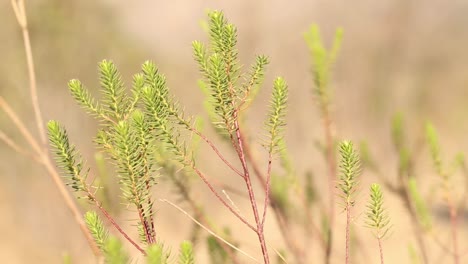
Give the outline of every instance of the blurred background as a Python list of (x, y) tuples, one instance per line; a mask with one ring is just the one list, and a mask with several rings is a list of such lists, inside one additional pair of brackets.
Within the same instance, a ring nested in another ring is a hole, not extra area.
[[(303, 35), (313, 22), (319, 25), (325, 41), (330, 42), (337, 27), (344, 27), (344, 41), (333, 75), (333, 109), (337, 137), (367, 142), (371, 153), (386, 176), (392, 180), (397, 175), (397, 158), (391, 140), (391, 118), (397, 112), (404, 112), (409, 144), (419, 146), (424, 137), (424, 122), (430, 119), (438, 130), (447, 162), (458, 152), (466, 153), (468, 148), (466, 115), (468, 111), (468, 1), (413, 0), (375, 1), (366, 0), (346, 1), (325, 0), (303, 1), (213, 1), (87, 1), (33, 0), (26, 3), (33, 52), (37, 73), (40, 103), (45, 120), (56, 119), (65, 125), (71, 138), (93, 169), (95, 151), (92, 140), (97, 130), (97, 123), (76, 105), (68, 91), (66, 82), (73, 78), (79, 79), (98, 97), (97, 63), (104, 59), (112, 59), (121, 71), (127, 85), (145, 60), (153, 60), (167, 77), (171, 91), (185, 107), (187, 113), (207, 117), (203, 108), (203, 93), (197, 88), (198, 68), (192, 57), (191, 40), (208, 40), (201, 25), (209, 9), (223, 10), (230, 21), (238, 27), (239, 51), (242, 64), (248, 66), (253, 62), (255, 54), (266, 54), (271, 60), (260, 94), (248, 114), (248, 122), (252, 137), (259, 133), (274, 78), (280, 75), (288, 81), (290, 92), (286, 141), (300, 177), (311, 170), (320, 189), (326, 184), (326, 165), (315, 143), (323, 139), (323, 128), (311, 90), (313, 85), (309, 53)], [(93, 263), (92, 253), (50, 178), (40, 166), (0, 142), (0, 263), (61, 263), (62, 255), (69, 254), (76, 263)], [(30, 100), (26, 64), (21, 32), (8, 1), (0, 1), (0, 93), (12, 106), (37, 136)], [(408, 244), (414, 243), (406, 214), (400, 201), (388, 194), (388, 208), (394, 224), (392, 235), (385, 241), (386, 256), (390, 262), (409, 263)], [(192, 223), (172, 207), (156, 202), (158, 233), (174, 253), (180, 240), (188, 239)], [(244, 247), (255, 256), (260, 256), (255, 239), (225, 210), (215, 202), (205, 211), (216, 221), (232, 227), (234, 237), (245, 239)], [(416, 173), (425, 196), (437, 193), (431, 184), (437, 181), (427, 148), (423, 147), (416, 159)], [(212, 162), (213, 155), (207, 147), (202, 146), (199, 163), (208, 174), (221, 180), (223, 165)], [(370, 260), (358, 259), (357, 263), (376, 263), (378, 259), (377, 249), (369, 231), (361, 226), (362, 219), (357, 219), (356, 232), (362, 233)], [(448, 243), (449, 233), (442, 199), (434, 199), (433, 207), (442, 240)], [(4, 113), (0, 113), (0, 129), (23, 146), (27, 145)], [(156, 198), (176, 199), (169, 182), (163, 180), (154, 191)], [(459, 226), (462, 249), (467, 243), (468, 215), (461, 211)], [(283, 247), (271, 216), (267, 222), (270, 242), (279, 248)], [(377, 179), (371, 172), (364, 172), (361, 202), (367, 199), (367, 184)], [(199, 189), (195, 196), (206, 203), (214, 201), (203, 185), (195, 181)], [(118, 213), (119, 222), (131, 229), (130, 215), (124, 210)], [(251, 212), (244, 198), (233, 198), (248, 216)], [(205, 249), (201, 246), (196, 249), (201, 263), (205, 263)], [(243, 189), (242, 182), (230, 179), (228, 183)], [(338, 254), (333, 261), (340, 264), (342, 255)], [(450, 263), (446, 257), (437, 263)], [(431, 244), (437, 253), (440, 248)], [(217, 137), (208, 128), (208, 134)]]

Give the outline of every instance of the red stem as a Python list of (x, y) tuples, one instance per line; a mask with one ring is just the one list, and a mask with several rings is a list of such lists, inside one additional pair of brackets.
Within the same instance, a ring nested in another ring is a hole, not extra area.
[[(257, 224), (257, 228), (256, 232), (260, 243), (265, 264), (269, 263), (268, 249), (267, 248), (264, 236), (263, 223), (264, 219), (262, 220), (260, 219), (254, 192), (252, 186), (251, 180), (247, 164), (244, 151), (242, 137), (238, 121), (238, 112), (234, 110), (234, 119), (235, 131), (237, 139), (237, 147), (239, 156), (244, 172), (244, 178), (248, 192), (249, 197), (253, 212), (256, 224)], [(269, 187), (267, 185), (266, 189), (267, 191)]]
[(210, 190), (224, 206), (230, 210), (234, 215), (251, 229), (255, 232), (258, 232), (256, 228), (251, 224), (242, 216), (230, 205), (224, 200), (214, 188), (203, 173), (193, 164), (191, 164), (191, 167), (202, 180)]
[(346, 226), (346, 242), (345, 240), (346, 246), (346, 252), (345, 263), (348, 264), (349, 262), (349, 258), (350, 252), (349, 254), (350, 238), (350, 227), (351, 217), (351, 213), (350, 211), (351, 207), (348, 203), (345, 208), (347, 213)]
[(130, 243), (144, 255), (146, 255), (146, 252), (134, 241), (130, 238), (114, 220), (110, 215), (95, 198), (95, 196), (91, 194), (90, 198), (94, 200), (95, 202), (95, 204), (103, 214), (111, 223)]
[(382, 242), (380, 237), (378, 237), (378, 241), (380, 256), (381, 264), (384, 264), (384, 260), (383, 251)]

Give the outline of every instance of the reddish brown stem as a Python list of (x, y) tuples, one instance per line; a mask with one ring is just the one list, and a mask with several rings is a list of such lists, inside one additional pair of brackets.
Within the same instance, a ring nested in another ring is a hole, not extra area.
[(234, 110), (234, 119), (235, 131), (237, 139), (237, 144), (239, 159), (242, 165), (244, 173), (244, 179), (248, 192), (249, 197), (253, 212), (255, 221), (257, 225), (257, 229), (256, 232), (261, 246), (264, 262), (265, 264), (269, 264), (269, 257), (265, 239), (264, 235), (263, 220), (260, 219), (258, 211), (257, 204), (252, 186), (251, 179), (248, 167), (245, 156), (245, 153), (243, 147), (243, 142), (238, 120), (238, 112)]
[(95, 198), (93, 194), (88, 193), (88, 195), (92, 195), (89, 197), (93, 200), (94, 200), (96, 206), (109, 221), (131, 244), (144, 255), (146, 255), (146, 253), (136, 242), (131, 239), (115, 221), (110, 215)]
[(223, 156), (219, 150), (206, 136), (196, 129), (190, 126), (187, 126), (188, 129), (197, 135), (207, 143), (222, 161), (233, 171), (240, 176), (243, 177), (243, 174), (236, 168)]
[[(294, 255), (298, 263), (303, 263), (302, 257), (303, 255), (303, 251), (297, 243), (297, 239), (292, 237), (287, 218), (279, 206), (277, 201), (273, 195), (272, 197), (270, 192), (269, 203), (273, 211), (281, 233), (285, 241), (287, 246), (291, 251)], [(244, 149), (245, 153), (247, 159), (251, 162), (254, 173), (258, 181), (261, 185), (263, 189), (266, 189), (266, 183), (265, 178), (253, 155), (250, 145), (247, 140), (243, 138)], [(311, 223), (314, 228), (316, 228), (315, 223)]]
[(346, 252), (345, 263), (348, 264), (350, 259), (350, 251), (349, 253), (350, 245), (350, 230), (351, 218), (351, 214), (350, 210), (351, 208), (350, 204), (347, 204), (345, 209), (347, 213), (346, 226), (346, 241), (345, 239), (346, 247)]
[(383, 251), (382, 242), (380, 237), (378, 237), (378, 242), (379, 248), (380, 258), (381, 264), (384, 264), (384, 260)]
[(202, 180), (205, 184), (216, 197), (223, 205), (224, 206), (240, 220), (256, 233), (257, 229), (251, 224), (242, 216), (230, 205), (222, 198), (220, 194), (216, 191), (212, 185), (208, 180), (204, 174), (204, 173), (199, 170), (192, 162), (190, 165), (191, 167), (195, 172)]

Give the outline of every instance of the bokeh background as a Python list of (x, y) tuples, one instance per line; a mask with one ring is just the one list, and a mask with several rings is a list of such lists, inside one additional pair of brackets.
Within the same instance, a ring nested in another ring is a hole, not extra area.
[[(280, 75), (289, 82), (290, 92), (286, 140), (300, 177), (311, 170), (318, 186), (326, 184), (326, 165), (315, 143), (323, 138), (320, 116), (313, 98), (310, 60), (303, 34), (313, 22), (319, 24), (325, 40), (331, 40), (336, 27), (344, 27), (344, 43), (333, 73), (333, 108), (337, 137), (367, 142), (370, 150), (386, 177), (394, 179), (397, 173), (397, 157), (391, 143), (390, 118), (397, 112), (404, 112), (410, 145), (419, 146), (424, 137), (424, 121), (432, 120), (439, 133), (445, 156), (449, 160), (458, 152), (466, 153), (468, 148), (466, 115), (468, 111), (468, 1), (412, 0), (376, 1), (364, 0), (348, 1), (326, 0), (302, 1), (130, 1), (79, 1), (35, 0), (26, 2), (33, 51), (38, 79), (40, 105), (46, 120), (57, 119), (66, 126), (72, 140), (94, 168), (92, 140), (98, 125), (73, 102), (66, 85), (69, 79), (78, 78), (98, 96), (97, 61), (112, 59), (120, 69), (127, 84), (145, 59), (153, 60), (167, 77), (171, 91), (185, 107), (187, 113), (206, 116), (202, 105), (203, 93), (197, 88), (198, 72), (191, 51), (191, 40), (207, 40), (201, 25), (208, 9), (221, 9), (238, 28), (240, 58), (244, 65), (249, 65), (257, 54), (267, 54), (271, 60), (262, 90), (248, 115), (248, 123), (253, 136), (259, 131), (274, 77)], [(41, 167), (0, 143), (0, 263), (61, 263), (62, 255), (67, 253), (78, 263), (93, 263), (92, 253), (50, 178)], [(21, 32), (8, 1), (0, 1), (0, 94), (9, 102), (32, 131), (36, 131), (28, 90), (28, 80)], [(387, 199), (394, 226), (392, 234), (385, 242), (385, 250), (389, 263), (410, 263), (408, 245), (414, 242), (407, 217), (400, 201), (389, 194)], [(157, 201), (157, 224), (160, 236), (175, 253), (177, 244), (188, 237), (192, 222), (170, 207)], [(245, 248), (255, 256), (259, 256), (256, 240), (223, 209), (207, 193), (202, 184), (196, 183), (199, 187), (198, 198), (208, 205), (207, 213), (222, 225), (231, 225), (234, 236), (241, 233)], [(429, 151), (423, 146), (416, 159), (416, 173), (425, 196), (440, 195), (433, 188), (437, 178), (431, 166)], [(378, 255), (370, 232), (361, 226), (363, 214), (357, 211), (356, 232), (363, 233), (368, 258), (358, 257), (356, 263), (376, 263)], [(242, 183), (222, 174), (223, 165), (212, 162), (213, 157), (208, 148), (202, 147), (199, 162), (208, 174), (228, 177), (227, 183), (241, 187)], [(447, 213), (441, 199), (434, 199), (432, 206), (442, 240), (448, 241)], [(0, 112), (0, 129), (23, 146), (27, 145), (4, 114)], [(468, 214), (461, 211), (459, 226), (462, 252), (466, 253)], [(156, 198), (174, 199), (173, 188), (163, 180), (155, 189)], [(274, 246), (282, 247), (274, 220), (269, 217), (267, 237)], [(367, 184), (376, 180), (375, 174), (364, 171), (361, 202), (367, 199)], [(130, 216), (124, 210), (119, 213), (119, 221), (130, 228)], [(244, 198), (235, 198), (239, 206), (249, 215), (249, 207)], [(202, 264), (206, 262), (204, 249), (202, 245), (196, 250)], [(450, 263), (450, 259), (445, 256), (432, 263)], [(440, 248), (431, 244), (435, 257), (440, 256)], [(333, 261), (340, 264), (342, 254), (338, 253)], [(464, 183), (458, 174), (455, 185)]]

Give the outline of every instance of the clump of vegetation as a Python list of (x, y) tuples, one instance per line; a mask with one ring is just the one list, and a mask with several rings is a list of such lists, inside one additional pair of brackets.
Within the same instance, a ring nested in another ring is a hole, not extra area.
[[(98, 101), (79, 79), (67, 83), (72, 96), (82, 108), (98, 122), (99, 129), (93, 141), (99, 153), (98, 160), (103, 168), (106, 160), (113, 165), (114, 173), (98, 173), (91, 171), (78, 149), (70, 142), (66, 129), (58, 121), (49, 121), (45, 129), (37, 102), (37, 90), (26, 16), (23, 1), (11, 1), (24, 37), (31, 83), (30, 91), (40, 138), (36, 140), (6, 101), (0, 96), (0, 106), (31, 146), (31, 151), (24, 150), (2, 132), (0, 139), (14, 150), (31, 157), (45, 167), (57, 186), (97, 258), (108, 263), (135, 263), (134, 257), (127, 252), (124, 241), (140, 252), (140, 260), (150, 264), (178, 263), (189, 264), (196, 263), (195, 248), (200, 241), (206, 242), (211, 263), (311, 263), (314, 254), (322, 256), (324, 263), (330, 263), (343, 254), (345, 263), (351, 263), (351, 246), (356, 240), (352, 238), (351, 227), (355, 219), (354, 207), (360, 202), (356, 194), (361, 188), (360, 179), (362, 169), (368, 169), (377, 176), (381, 183), (371, 184), (365, 223), (373, 232), (378, 242), (380, 262), (384, 264), (383, 239), (389, 237), (391, 209), (384, 206), (383, 188), (403, 201), (410, 218), (418, 248), (410, 246), (411, 254), (427, 264), (432, 257), (426, 246), (426, 240), (440, 241), (434, 230), (430, 210), (420, 190), (414, 169), (414, 152), (406, 142), (403, 114), (396, 115), (392, 124), (392, 136), (398, 159), (398, 178), (391, 182), (373, 159), (368, 146), (362, 143), (360, 153), (351, 141), (346, 140), (339, 143), (333, 129), (331, 73), (341, 45), (343, 32), (338, 28), (330, 51), (326, 49), (316, 24), (305, 35), (312, 59), (314, 84), (313, 92), (322, 117), (325, 137), (322, 150), (328, 167), (327, 203), (323, 202), (312, 175), (297, 175), (284, 138), (284, 131), (287, 125), (288, 84), (282, 77), (276, 78), (272, 85), (271, 97), (262, 132), (256, 142), (250, 141), (243, 117), (246, 108), (251, 105), (263, 80), (269, 60), (265, 55), (258, 55), (247, 70), (240, 65), (237, 47), (237, 30), (220, 11), (211, 11), (208, 15), (209, 44), (196, 41), (192, 43), (194, 57), (203, 79), (198, 83), (207, 96), (206, 105), (212, 125), (219, 135), (219, 139), (210, 139), (201, 129), (199, 118), (189, 115), (170, 92), (165, 77), (152, 61), (142, 63), (141, 72), (135, 73), (130, 90), (126, 87), (119, 71), (112, 61), (104, 60), (99, 63), (99, 79), (103, 98)], [(426, 127), (427, 142), (450, 218), (451, 244), (443, 250), (452, 255), (454, 263), (461, 263), (463, 256), (457, 232), (460, 206), (456, 195), (452, 193), (452, 175), (460, 168), (464, 168), (463, 156), (459, 155), (449, 167), (443, 160), (437, 135), (433, 126), (429, 122)], [(158, 234), (157, 219), (165, 216), (157, 214), (158, 182), (162, 179), (169, 180), (184, 203), (190, 207), (188, 211), (165, 199), (158, 200), (172, 206), (194, 222), (192, 242), (183, 241), (177, 254), (164, 245), (165, 238)], [(197, 176), (214, 198), (244, 226), (257, 237), (258, 248), (244, 248), (241, 240), (220, 222), (212, 221), (200, 201), (194, 198), (192, 176)], [(230, 189), (249, 199), (252, 217), (245, 216), (227, 193), (220, 176), (215, 180), (198, 166), (196, 153), (199, 140), (210, 147), (214, 157), (224, 164), (228, 172), (244, 183), (244, 190)], [(108, 174), (116, 176), (127, 209), (134, 213), (133, 223), (139, 235), (136, 239), (115, 220), (105, 192)], [(344, 255), (334, 244), (334, 238), (341, 234), (335, 226), (335, 203), (342, 205), (346, 215)], [(273, 248), (269, 242), (269, 231), (264, 227), (268, 216), (274, 217), (285, 246), (284, 250)], [(82, 215), (69, 191), (73, 192), (76, 198), (86, 200), (93, 209)], [(264, 145), (265, 160), (257, 159), (252, 150), (254, 143)], [(217, 140), (228, 143), (236, 160), (221, 152)], [(45, 148), (47, 137), (56, 165), (60, 170), (61, 178)], [(308, 246), (318, 241), (320, 252), (312, 252)], [(203, 240), (199, 239), (201, 229), (210, 234)], [(260, 190), (254, 189), (254, 180), (260, 184)], [(335, 202), (337, 189), (342, 200)], [(70, 263), (68, 256), (64, 261)]]

